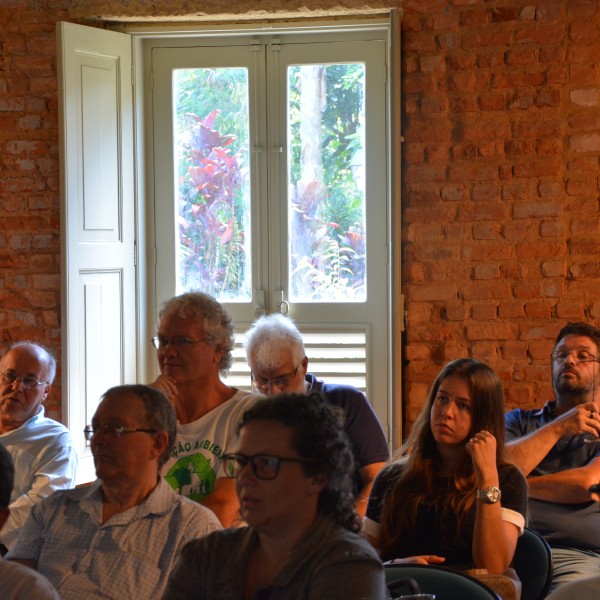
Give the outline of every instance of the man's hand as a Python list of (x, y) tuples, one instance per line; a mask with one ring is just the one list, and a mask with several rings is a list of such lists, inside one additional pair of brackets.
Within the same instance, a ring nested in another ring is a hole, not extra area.
[(600, 437), (600, 418), (597, 405), (593, 402), (587, 402), (587, 403), (579, 405), (567, 411), (555, 419), (553, 423), (561, 437), (571, 436), (589, 433), (596, 437)]
[(160, 374), (156, 380), (148, 385), (164, 393), (167, 397), (171, 404), (175, 405), (179, 399), (179, 393), (176, 382), (173, 378), (167, 375)]

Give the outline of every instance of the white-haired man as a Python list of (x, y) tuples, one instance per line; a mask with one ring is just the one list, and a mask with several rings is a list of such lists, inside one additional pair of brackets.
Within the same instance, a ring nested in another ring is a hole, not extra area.
[(309, 360), (306, 354), (301, 334), (291, 319), (277, 313), (262, 317), (256, 321), (246, 335), (245, 349), (252, 376), (253, 384), (259, 392), (269, 395), (284, 393), (301, 393), (320, 392), (329, 403), (341, 407), (345, 417), (344, 428), (351, 444), (356, 466), (354, 477), (357, 513), (364, 516), (369, 495), (374, 479), (390, 456), (384, 433), (377, 417), (364, 394), (354, 386), (324, 383), (307, 371)]
[(174, 406), (177, 416), (177, 437), (175, 447), (161, 473), (177, 492), (202, 503), (213, 511), (226, 528), (237, 520), (239, 505), (232, 480), (224, 474), (220, 458), (230, 443), (235, 439), (237, 424), (243, 412), (257, 396), (229, 386), (220, 379), (231, 366), (234, 337), (231, 318), (219, 302), (206, 293), (190, 292), (172, 298), (162, 306), (157, 336), (153, 339), (157, 352), (161, 374), (151, 385), (164, 392)]
[(32, 342), (22, 341), (12, 345), (0, 361), (0, 441), (11, 455), (15, 466), (15, 479), (8, 520), (0, 533), (0, 542), (6, 548), (12, 547), (22, 526), (26, 521), (32, 506), (58, 489), (70, 488), (74, 485), (77, 465), (77, 457), (70, 433), (62, 424), (45, 416), (43, 403), (50, 392), (56, 371), (56, 361), (49, 351), (40, 345)]

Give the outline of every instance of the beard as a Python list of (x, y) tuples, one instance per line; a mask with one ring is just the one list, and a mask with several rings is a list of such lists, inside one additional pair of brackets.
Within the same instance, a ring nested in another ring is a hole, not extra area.
[(566, 401), (568, 398), (570, 404), (575, 405), (586, 402), (589, 394), (594, 388), (594, 384), (593, 380), (586, 382), (582, 381), (580, 373), (573, 370), (567, 371), (573, 375), (569, 378), (563, 378), (564, 371), (560, 371), (559, 373), (553, 374), (553, 386), (556, 394)]

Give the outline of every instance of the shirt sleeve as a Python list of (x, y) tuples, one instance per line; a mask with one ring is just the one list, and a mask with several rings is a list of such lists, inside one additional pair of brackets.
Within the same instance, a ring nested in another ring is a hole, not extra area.
[(45, 503), (41, 502), (33, 506), (25, 523), (18, 533), (18, 538), (9, 551), (6, 556), (7, 559), (18, 559), (38, 561), (44, 544), (45, 536), (44, 513)]
[(36, 465), (31, 487), (27, 492), (16, 499), (10, 506), (10, 515), (0, 534), (0, 540), (8, 549), (14, 544), (20, 529), (25, 523), (33, 506), (59, 489), (67, 489), (74, 486), (77, 466), (77, 455), (72, 445), (70, 435), (65, 432), (57, 441), (39, 460)]
[(384, 600), (388, 598), (383, 565), (378, 558), (366, 552), (355, 549), (347, 549), (338, 557), (333, 557), (320, 568), (310, 582), (310, 589), (305, 600), (345, 600), (349, 598), (354, 598), (358, 600)]
[(326, 385), (323, 392), (328, 396), (335, 394), (340, 396), (332, 402), (343, 407), (345, 414), (345, 430), (351, 443), (354, 457), (359, 468), (375, 463), (386, 462), (389, 458), (389, 450), (385, 435), (377, 416), (366, 397), (360, 390), (347, 386), (340, 386), (336, 389), (332, 385), (333, 392)]
[(505, 464), (500, 469), (499, 476), (499, 480), (501, 492), (502, 518), (506, 521), (511, 522), (517, 526), (521, 533), (525, 525), (527, 513), (527, 491), (525, 478), (517, 468), (509, 464)]
[(206, 572), (211, 554), (210, 549), (210, 541), (206, 538), (192, 540), (184, 545), (180, 553), (178, 562), (169, 577), (166, 589), (161, 600), (208, 600), (205, 591)]
[(510, 441), (522, 437), (525, 433), (522, 423), (521, 413), (521, 409), (514, 409), (505, 414), (505, 440)]
[(368, 502), (366, 511), (362, 526), (363, 532), (375, 538), (379, 537), (381, 515), (386, 495), (393, 479), (399, 475), (399, 465), (397, 464), (391, 464), (384, 468), (377, 476), (374, 482)]

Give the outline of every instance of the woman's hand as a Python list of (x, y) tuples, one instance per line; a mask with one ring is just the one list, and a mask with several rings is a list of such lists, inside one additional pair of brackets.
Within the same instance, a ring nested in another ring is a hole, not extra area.
[(385, 564), (440, 564), (446, 561), (446, 558), (434, 555), (417, 555), (419, 556), (414, 556), (403, 558), (394, 559), (386, 562)]
[(466, 446), (467, 453), (471, 456), (478, 487), (498, 485), (498, 476), (496, 456), (496, 440), (492, 434), (486, 430), (482, 430), (474, 435), (468, 442)]

